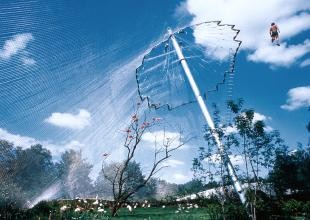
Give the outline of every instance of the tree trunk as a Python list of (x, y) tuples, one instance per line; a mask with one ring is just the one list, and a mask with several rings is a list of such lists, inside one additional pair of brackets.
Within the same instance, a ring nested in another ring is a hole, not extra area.
[(114, 202), (113, 206), (112, 204), (111, 212), (111, 216), (114, 217), (116, 216), (117, 212), (120, 208), (122, 204), (118, 202)]

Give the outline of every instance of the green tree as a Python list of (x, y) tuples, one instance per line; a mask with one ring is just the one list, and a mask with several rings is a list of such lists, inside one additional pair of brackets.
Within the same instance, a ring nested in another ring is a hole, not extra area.
[(21, 207), (26, 205), (28, 200), (31, 201), (45, 190), (47, 186), (53, 183), (57, 175), (55, 164), (53, 163), (51, 153), (40, 145), (34, 145), (29, 148), (23, 149), (21, 147), (17, 147), (10, 143), (4, 140), (0, 140), (0, 165), (1, 169), (0, 176), (1, 181), (0, 186), (0, 205), (1, 207), (10, 205), (12, 207)]
[(135, 198), (140, 199), (156, 199), (157, 191), (157, 179), (155, 178), (151, 178), (146, 185), (139, 190), (135, 196)]
[(86, 162), (82, 155), (81, 151), (78, 152), (73, 150), (69, 150), (62, 154), (61, 161), (57, 164), (59, 171), (59, 177), (62, 183), (62, 193), (65, 198), (87, 197), (93, 191), (93, 187), (91, 183), (91, 180), (89, 176), (93, 166)]
[(177, 194), (180, 195), (187, 195), (197, 193), (206, 189), (206, 188), (201, 179), (194, 179), (186, 183), (178, 185), (178, 190)]
[(299, 148), (295, 150), (290, 152), (286, 151), (278, 151), (276, 156), (275, 163), (272, 171), (270, 172), (269, 177), (273, 185), (275, 191), (278, 197), (284, 197), (288, 193), (294, 194), (298, 193), (304, 197), (309, 196), (310, 186), (310, 147), (304, 148), (300, 145)]
[[(252, 109), (243, 109), (243, 100), (238, 100), (237, 102), (231, 101), (227, 101), (227, 107), (232, 120), (228, 123), (223, 123), (219, 111), (215, 105), (214, 115), (215, 129), (206, 128), (205, 137), (207, 143), (207, 147), (199, 147), (199, 156), (193, 160), (193, 168), (196, 174), (201, 178), (212, 182), (215, 180), (221, 180), (221, 186), (231, 185), (231, 181), (225, 173), (224, 170), (225, 155), (220, 155), (216, 147), (216, 143), (213, 137), (213, 132), (217, 133), (227, 152), (233, 159), (234, 155), (242, 158), (244, 166), (241, 168), (235, 165), (235, 169), (243, 174), (244, 178), (243, 178), (248, 184), (249, 189), (247, 194), (250, 205), (250, 211), (254, 219), (256, 219), (256, 211), (257, 191), (260, 190), (263, 182), (263, 170), (270, 169), (273, 165), (276, 149), (285, 147), (278, 131), (268, 131), (264, 121), (255, 119), (255, 111)], [(224, 205), (224, 201), (227, 196), (222, 197), (222, 205)]]
[(8, 216), (7, 213), (11, 209), (15, 207), (20, 207), (24, 205), (25, 201), (25, 197), (20, 186), (14, 182), (14, 177), (15, 173), (12, 165), (16, 162), (16, 149), (13, 144), (8, 142), (4, 140), (0, 140), (0, 197), (0, 214), (5, 218)]
[(14, 176), (14, 182), (18, 183), (18, 184), (27, 195), (28, 199), (41, 193), (43, 189), (51, 183), (55, 179), (56, 175), (56, 170), (54, 165), (52, 161), (52, 157), (50, 151), (49, 151), (38, 144), (24, 150), (17, 148), (16, 153), (16, 159), (13, 164)]

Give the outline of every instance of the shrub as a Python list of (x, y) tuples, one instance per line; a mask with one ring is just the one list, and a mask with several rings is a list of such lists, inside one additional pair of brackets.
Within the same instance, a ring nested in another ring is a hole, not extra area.
[(303, 211), (306, 215), (307, 218), (310, 218), (310, 201), (306, 202), (303, 204)]
[(303, 211), (303, 206), (302, 202), (292, 199), (290, 200), (289, 200), (283, 204), (282, 208), (283, 212), (287, 215), (297, 215), (297, 213), (299, 213)]

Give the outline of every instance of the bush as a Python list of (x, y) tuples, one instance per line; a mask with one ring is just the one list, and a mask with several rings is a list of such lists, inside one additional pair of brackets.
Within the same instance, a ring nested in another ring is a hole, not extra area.
[(284, 203), (283, 204), (282, 208), (283, 212), (287, 215), (297, 215), (299, 213), (303, 212), (303, 203), (299, 201), (292, 199), (293, 200), (289, 200)]
[(303, 204), (303, 211), (306, 215), (307, 218), (310, 218), (310, 201), (306, 202)]
[(221, 216), (222, 210), (222, 209), (221, 205), (217, 204), (209, 204), (208, 207), (208, 213), (211, 219), (221, 219), (222, 215)]
[(224, 213), (225, 219), (230, 219), (232, 220), (237, 219), (239, 220), (248, 219), (247, 213), (246, 212), (244, 208), (241, 204), (232, 203), (228, 203), (230, 204), (225, 205), (225, 209)]

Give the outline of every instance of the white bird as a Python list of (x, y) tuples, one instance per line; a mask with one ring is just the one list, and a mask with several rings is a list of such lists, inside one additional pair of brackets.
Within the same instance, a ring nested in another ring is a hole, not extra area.
[(128, 210), (131, 212), (132, 212), (132, 207), (129, 205), (127, 205)]
[(65, 205), (61, 207), (60, 210), (63, 211), (67, 210), (68, 207)]

